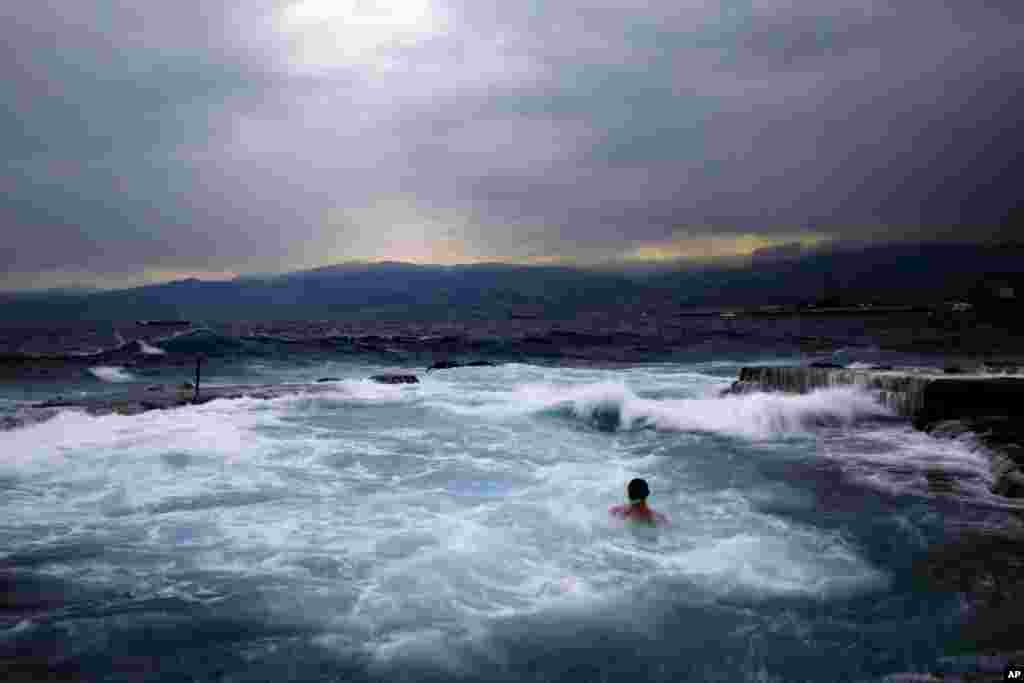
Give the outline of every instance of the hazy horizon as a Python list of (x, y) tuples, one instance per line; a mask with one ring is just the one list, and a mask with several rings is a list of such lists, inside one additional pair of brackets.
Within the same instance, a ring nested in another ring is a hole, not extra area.
[(14, 288), (0, 288), (0, 293), (8, 295), (55, 292), (77, 292), (81, 293), (115, 291), (193, 280), (205, 282), (224, 282), (253, 280), (336, 269), (395, 265), (428, 268), (455, 269), (480, 267), (547, 268), (565, 269), (585, 273), (622, 274), (692, 272), (748, 269), (783, 262), (797, 262), (805, 259), (827, 257), (839, 254), (853, 254), (908, 247), (946, 247), (964, 245), (974, 248), (1009, 249), (1019, 250), (1022, 246), (1020, 242), (991, 240), (978, 242), (925, 242), (909, 241), (877, 243), (846, 241), (823, 242), (807, 246), (796, 243), (784, 243), (755, 249), (748, 253), (736, 255), (719, 255), (704, 259), (679, 257), (672, 259), (605, 260), (598, 262), (485, 260), (454, 263), (440, 263), (378, 259), (354, 259), (289, 270), (210, 273), (206, 272), (145, 272), (118, 279), (87, 282), (78, 274), (68, 274), (55, 282), (49, 279)]

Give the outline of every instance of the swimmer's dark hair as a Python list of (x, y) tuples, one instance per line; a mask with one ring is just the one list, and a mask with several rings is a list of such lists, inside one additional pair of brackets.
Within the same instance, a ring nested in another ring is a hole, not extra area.
[(628, 498), (632, 501), (636, 501), (646, 499), (650, 494), (649, 486), (645, 480), (640, 478), (635, 478), (628, 483), (627, 490)]

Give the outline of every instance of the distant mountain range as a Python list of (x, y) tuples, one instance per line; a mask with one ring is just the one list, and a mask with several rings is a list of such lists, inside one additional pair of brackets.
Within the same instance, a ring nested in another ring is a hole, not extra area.
[(684, 308), (741, 305), (799, 304), (825, 300), (842, 303), (934, 303), (964, 297), (984, 276), (1024, 272), (1024, 244), (991, 245), (926, 243), (835, 247), (820, 250), (772, 249), (758, 252), (742, 263), (712, 266), (581, 269), (567, 267), (490, 264), (440, 266), (399, 263), (344, 264), (272, 276), (243, 276), (231, 281), (184, 280), (123, 290), (0, 294), (0, 317), (5, 324), (64, 320), (127, 321), (140, 319), (224, 321), (233, 320), (299, 320), (342, 318), (403, 320), (498, 319), (510, 317), (570, 318), (579, 311), (649, 310), (656, 313)]

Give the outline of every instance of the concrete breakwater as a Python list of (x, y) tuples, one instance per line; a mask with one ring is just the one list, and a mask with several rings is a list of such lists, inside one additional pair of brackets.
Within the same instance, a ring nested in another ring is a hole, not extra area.
[[(297, 395), (315, 395), (338, 390), (333, 384), (340, 378), (324, 377), (314, 383), (297, 383), (253, 385), (203, 386), (197, 394), (191, 381), (179, 385), (167, 384), (129, 387), (119, 392), (93, 396), (65, 398), (61, 396), (22, 407), (13, 414), (0, 416), (0, 430), (9, 430), (44, 421), (53, 417), (62, 409), (77, 409), (92, 415), (136, 415), (153, 410), (165, 410), (206, 403), (214, 400), (252, 398), (265, 400)], [(367, 378), (373, 382), (383, 384), (416, 384), (419, 380), (415, 374), (383, 373)]]
[(728, 393), (744, 393), (752, 391), (781, 391), (795, 393), (806, 393), (819, 389), (842, 386), (857, 386), (873, 393), (877, 400), (898, 415), (910, 419), (915, 427), (939, 438), (956, 438), (967, 435), (986, 450), (991, 460), (994, 478), (993, 493), (1010, 497), (1024, 497), (1024, 375), (1008, 374), (953, 374), (933, 368), (882, 368), (860, 369), (837, 367), (792, 366), (788, 367), (753, 366), (743, 368)]

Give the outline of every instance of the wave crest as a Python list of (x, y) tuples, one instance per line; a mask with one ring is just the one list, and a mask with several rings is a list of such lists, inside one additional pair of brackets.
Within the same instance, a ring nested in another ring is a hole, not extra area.
[(602, 431), (651, 428), (659, 430), (711, 432), (754, 439), (771, 438), (789, 434), (805, 434), (818, 427), (851, 425), (861, 420), (891, 417), (892, 413), (876, 401), (869, 392), (853, 387), (830, 388), (803, 395), (756, 393), (739, 396), (656, 400), (640, 397), (622, 383), (600, 383), (569, 388), (533, 385), (521, 388), (519, 401), (533, 411), (578, 419)]

